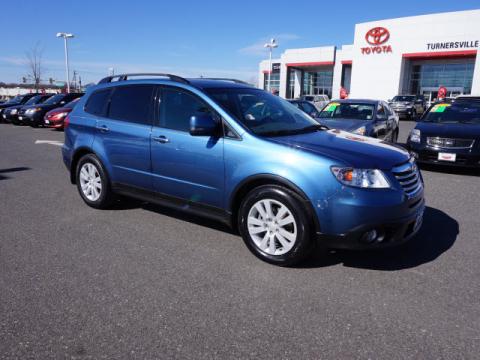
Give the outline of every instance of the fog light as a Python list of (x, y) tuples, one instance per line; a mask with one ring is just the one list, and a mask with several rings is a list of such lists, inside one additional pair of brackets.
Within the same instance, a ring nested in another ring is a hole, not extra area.
[(375, 241), (377, 237), (377, 232), (375, 229), (373, 230), (368, 231), (362, 236), (361, 241), (367, 243), (371, 243)]

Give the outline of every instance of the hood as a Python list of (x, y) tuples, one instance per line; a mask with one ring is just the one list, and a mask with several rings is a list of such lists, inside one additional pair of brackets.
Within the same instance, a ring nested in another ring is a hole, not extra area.
[(46, 115), (49, 116), (59, 113), (64, 112), (68, 112), (68, 113), (72, 111), (72, 108), (66, 107), (61, 107), (59, 108), (55, 108), (49, 111), (48, 111)]
[(11, 106), (4, 108), (6, 110), (4, 110), (5, 112), (10, 111), (14, 109), (18, 109), (17, 110), (21, 108), (23, 106), (19, 104), (18, 105), (12, 106)]
[(480, 138), (480, 124), (473, 124), (451, 123), (444, 123), (418, 122), (415, 128), (421, 131), (421, 136), (424, 137), (426, 136), (452, 138), (462, 138), (471, 139)]
[(10, 107), (21, 105), (22, 104), (16, 103), (12, 103), (8, 104), (6, 103), (2, 103), (4, 104), (0, 104), (0, 109), (4, 109)]
[(267, 140), (280, 144), (298, 148), (312, 153), (328, 157), (339, 162), (339, 165), (344, 164), (357, 168), (372, 169), (379, 169), (388, 170), (395, 166), (403, 163), (409, 160), (410, 155), (404, 148), (384, 142), (378, 139), (352, 134), (341, 130), (328, 130), (296, 135), (269, 138)]
[(397, 101), (389, 103), (395, 106), (401, 105), (406, 106), (411, 106), (415, 103), (412, 101)]
[(325, 125), (331, 129), (338, 129), (348, 131), (353, 131), (363, 126), (367, 126), (371, 121), (363, 120), (359, 120), (343, 118), (330, 119), (326, 118), (316, 119), (323, 125)]

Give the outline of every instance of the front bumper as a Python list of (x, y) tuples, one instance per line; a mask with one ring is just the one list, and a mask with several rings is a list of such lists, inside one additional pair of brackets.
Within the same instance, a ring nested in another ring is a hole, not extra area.
[[(476, 147), (468, 149), (437, 148), (432, 147), (424, 143), (423, 138), (421, 144), (409, 142), (407, 142), (407, 148), (416, 158), (419, 163), (460, 167), (480, 168), (480, 148)], [(439, 153), (455, 154), (455, 161), (449, 161), (439, 160)]]
[(62, 129), (64, 126), (64, 120), (58, 120), (44, 119), (44, 126), (48, 127), (49, 128)]
[[(319, 240), (328, 248), (341, 249), (362, 250), (386, 248), (400, 245), (411, 239), (421, 228), (423, 221), (423, 215), (425, 208), (425, 202), (422, 196), (415, 205), (415, 211), (405, 217), (386, 221), (377, 221), (379, 222), (360, 226), (344, 234), (336, 235), (318, 234)], [(367, 242), (365, 235), (374, 230), (377, 234), (377, 238)]]
[(30, 114), (25, 113), (19, 116), (21, 116), (20, 122), (21, 121), (27, 125), (43, 125), (43, 115), (41, 111)]
[(413, 116), (413, 108), (392, 108), (396, 114), (400, 117), (409, 117)]

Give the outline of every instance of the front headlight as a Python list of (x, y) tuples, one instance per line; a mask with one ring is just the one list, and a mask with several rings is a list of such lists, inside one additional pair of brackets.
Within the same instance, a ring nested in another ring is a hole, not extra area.
[(36, 110), (34, 109), (27, 109), (25, 113), (27, 114), (31, 114)]
[(366, 127), (364, 126), (361, 127), (353, 131), (352, 133), (360, 135), (365, 135), (366, 131)]
[(332, 167), (331, 170), (336, 179), (340, 182), (345, 185), (357, 187), (362, 188), (390, 188), (390, 185), (382, 171), (377, 169), (360, 169), (350, 168), (336, 167)]
[(410, 140), (411, 142), (420, 143), (421, 141), (421, 134), (420, 130), (417, 129), (413, 129), (410, 134)]
[(12, 109), (11, 111), (11, 115), (15, 115), (17, 113), (17, 109)]

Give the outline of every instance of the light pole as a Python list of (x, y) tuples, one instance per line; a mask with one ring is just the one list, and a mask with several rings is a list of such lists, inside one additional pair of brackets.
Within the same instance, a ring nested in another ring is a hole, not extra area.
[(75, 37), (74, 36), (74, 35), (70, 33), (69, 33), (60, 32), (55, 35), (59, 38), (63, 38), (64, 40), (65, 57), (66, 73), (67, 89), (67, 93), (71, 92), (70, 91), (69, 71), (68, 49), (67, 44), (67, 39)]
[(271, 82), (270, 84), (272, 69), (272, 53), (273, 49), (278, 47), (278, 44), (277, 44), (275, 39), (273, 37), (268, 44), (267, 42), (264, 46), (264, 47), (269, 49), (269, 63), (268, 82), (268, 87), (267, 89), (270, 93), (271, 87)]

